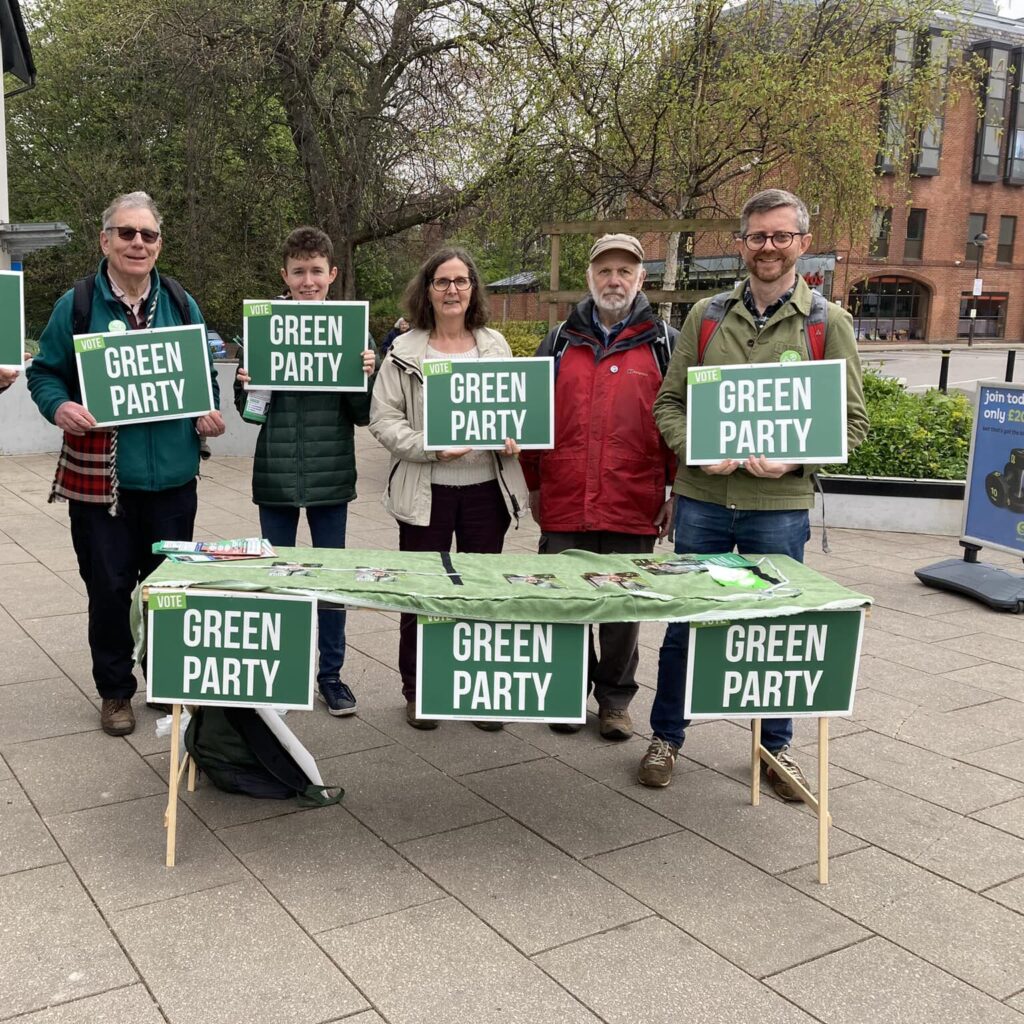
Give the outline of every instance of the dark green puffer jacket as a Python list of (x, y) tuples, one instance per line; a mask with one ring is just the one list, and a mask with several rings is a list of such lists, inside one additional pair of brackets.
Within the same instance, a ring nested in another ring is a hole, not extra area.
[[(367, 393), (273, 392), (266, 421), (261, 427), (256, 446), (253, 475), (253, 501), (258, 505), (303, 507), (350, 502), (356, 495), (356, 471), (354, 427), (368, 424), (374, 375), (369, 378)], [(247, 394), (235, 379), (235, 402), (241, 413)]]

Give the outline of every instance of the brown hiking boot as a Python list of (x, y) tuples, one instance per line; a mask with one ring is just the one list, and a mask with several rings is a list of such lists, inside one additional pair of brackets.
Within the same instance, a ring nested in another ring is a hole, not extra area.
[(615, 741), (621, 741), (629, 739), (633, 734), (633, 727), (631, 719), (626, 709), (604, 708), (599, 708), (599, 733), (603, 739)]
[(658, 737), (654, 737), (641, 761), (638, 771), (638, 780), (642, 785), (652, 787), (663, 787), (668, 786), (671, 780), (675, 761), (679, 748)]
[[(775, 794), (784, 801), (793, 802), (802, 801), (801, 797), (794, 787), (784, 778), (774, 771), (773, 767), (767, 766), (767, 778)], [(790, 753), (790, 748), (787, 746), (778, 751), (772, 751), (773, 755), (796, 779), (805, 788), (810, 792), (810, 786), (800, 767)]]
[(438, 727), (439, 721), (435, 719), (426, 719), (417, 717), (416, 710), (416, 700), (406, 702), (406, 717), (407, 723), (415, 729), (424, 730), (432, 730)]
[(112, 736), (121, 736), (130, 734), (134, 731), (136, 723), (130, 699), (106, 699), (102, 699), (101, 713), (101, 724), (103, 731)]

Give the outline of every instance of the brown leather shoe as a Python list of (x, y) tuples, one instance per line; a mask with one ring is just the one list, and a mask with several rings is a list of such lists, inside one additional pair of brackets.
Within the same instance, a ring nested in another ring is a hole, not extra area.
[(439, 721), (435, 719), (426, 719), (417, 717), (416, 710), (416, 702), (414, 701), (407, 701), (406, 710), (406, 717), (407, 723), (415, 729), (424, 730), (432, 730), (438, 727)]
[(136, 722), (130, 699), (103, 699), (101, 710), (101, 724), (103, 731), (112, 736), (121, 736), (130, 734), (134, 731)]
[(629, 739), (633, 734), (633, 727), (631, 719), (626, 709), (604, 708), (599, 708), (599, 733), (602, 738), (613, 741), (621, 741)]

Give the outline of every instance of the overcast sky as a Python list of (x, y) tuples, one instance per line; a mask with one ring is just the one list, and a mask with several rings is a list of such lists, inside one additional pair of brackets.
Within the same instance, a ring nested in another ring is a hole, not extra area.
[(1000, 13), (1006, 16), (1017, 18), (1024, 17), (1024, 0), (997, 0), (997, 6), (1000, 10)]

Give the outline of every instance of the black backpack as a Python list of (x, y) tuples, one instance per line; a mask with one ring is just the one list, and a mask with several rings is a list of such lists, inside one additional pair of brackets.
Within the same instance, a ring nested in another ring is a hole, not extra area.
[[(90, 327), (93, 296), (96, 274), (90, 274), (76, 281), (73, 287), (73, 297), (72, 316), (73, 334), (78, 335), (89, 333)], [(187, 295), (184, 288), (176, 279), (162, 275), (160, 279), (161, 285), (170, 296), (179, 314), (183, 326), (192, 325), (192, 320)]]
[(339, 787), (317, 786), (309, 781), (305, 773), (253, 708), (200, 707), (194, 711), (185, 732), (185, 746), (197, 765), (219, 789), (258, 798), (281, 799), (297, 797), (303, 806), (325, 806), (340, 802), (345, 791)]

